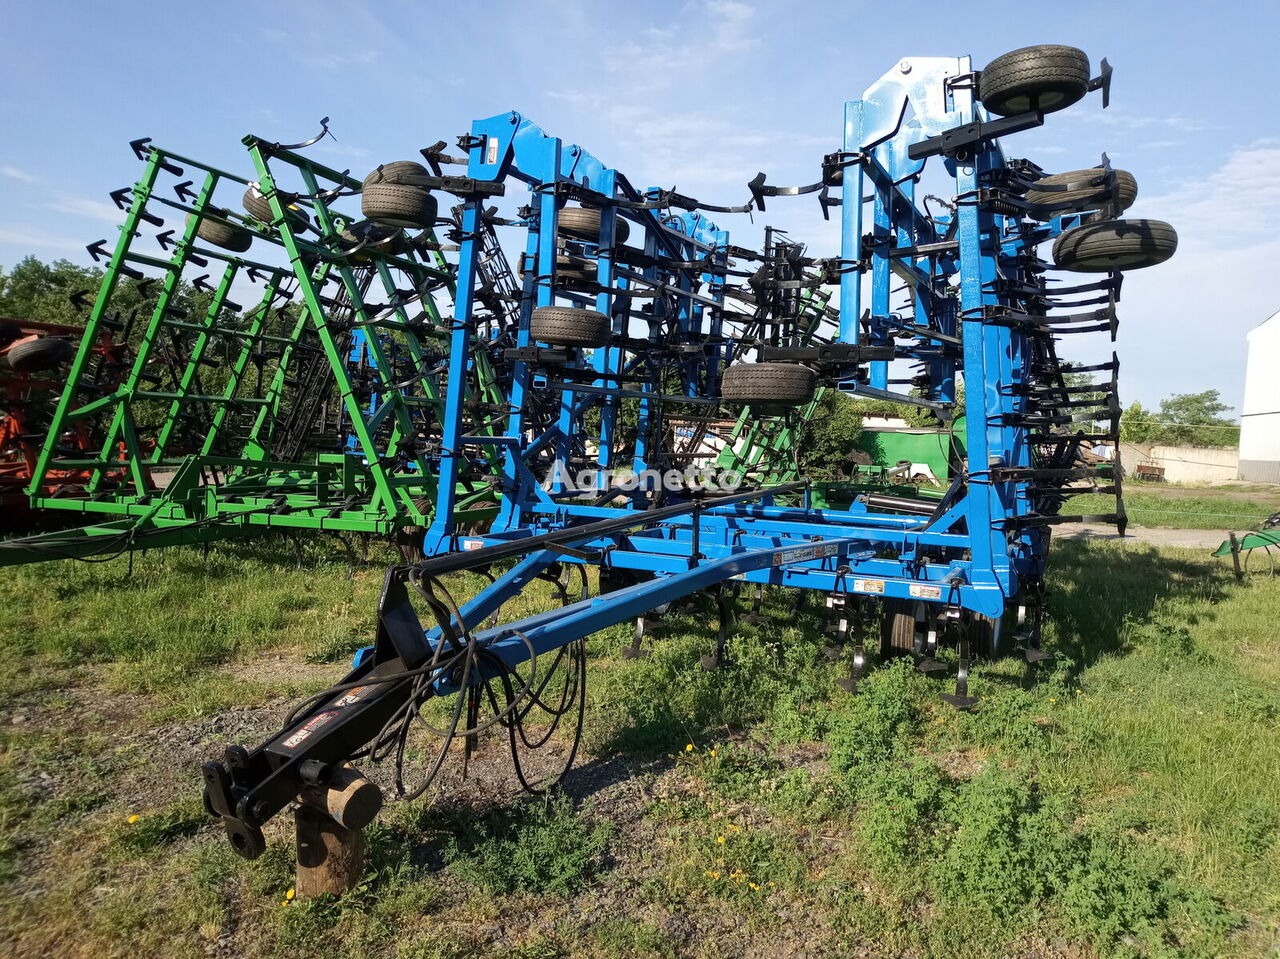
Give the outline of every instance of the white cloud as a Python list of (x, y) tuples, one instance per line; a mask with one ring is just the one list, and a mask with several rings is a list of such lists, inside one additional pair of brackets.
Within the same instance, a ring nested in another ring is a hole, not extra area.
[(1264, 139), (1234, 150), (1223, 165), (1210, 176), (1176, 181), (1174, 187), (1162, 195), (1150, 198), (1141, 197), (1129, 215), (1144, 215), (1171, 220), (1179, 231), (1182, 248), (1237, 249), (1250, 246), (1275, 237), (1275, 221), (1280, 214), (1280, 141)]
[(1120, 107), (1113, 106), (1106, 109), (1097, 109), (1074, 112), (1069, 111), (1064, 115), (1072, 120), (1129, 131), (1162, 129), (1182, 133), (1198, 132), (1209, 129), (1210, 125), (1202, 120), (1177, 113), (1162, 115), (1136, 113)]
[(33, 183), (39, 181), (36, 176), (20, 169), (9, 165), (0, 166), (0, 175), (28, 183)]
[(119, 225), (125, 214), (112, 203), (58, 192), (53, 201), (47, 204), (47, 208), (62, 213), (90, 218)]
[(362, 159), (372, 156), (372, 151), (366, 148), (348, 145), (327, 138), (315, 145), (314, 149), (320, 152), (345, 158)]
[(1119, 314), (1121, 318), (1120, 350), (1124, 397), (1149, 403), (1171, 394), (1219, 388), (1225, 401), (1239, 408), (1246, 348), (1245, 333), (1280, 308), (1280, 300), (1270, 283), (1280, 251), (1273, 225), (1280, 213), (1280, 142), (1265, 139), (1234, 150), (1218, 170), (1206, 177), (1182, 181), (1160, 196), (1141, 195), (1127, 215), (1168, 220), (1179, 232), (1179, 250), (1167, 264), (1126, 274)]
[(36, 227), (18, 224), (0, 224), (0, 244), (8, 245), (25, 249), (38, 248), (65, 251), (84, 251), (84, 244), (78, 240), (51, 235)]

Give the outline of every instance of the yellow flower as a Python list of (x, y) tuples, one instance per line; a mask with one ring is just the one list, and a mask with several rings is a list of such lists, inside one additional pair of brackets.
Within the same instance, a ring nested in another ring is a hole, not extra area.
[(777, 885), (774, 881), (769, 881), (767, 884), (768, 887), (773, 888)]
[(127, 822), (130, 824), (135, 824), (140, 820), (140, 816), (137, 814), (133, 814), (128, 817)]
[(1050, 704), (1058, 702), (1057, 701), (1056, 697), (1051, 697), (1049, 700)]
[(716, 842), (719, 844), (723, 844), (727, 841), (724, 835), (721, 835), (717, 837)]
[(686, 753), (691, 753), (694, 749), (694, 745), (690, 743), (686, 745), (685, 750)]
[(714, 748), (712, 748), (709, 753), (710, 756), (713, 757), (717, 756), (717, 750)]
[(294, 899), (296, 895), (296, 892), (294, 888), (291, 888), (286, 891), (285, 897), (286, 901), (290, 901)]
[(754, 891), (758, 891), (761, 887), (757, 884), (753, 882), (748, 883), (750, 889)]

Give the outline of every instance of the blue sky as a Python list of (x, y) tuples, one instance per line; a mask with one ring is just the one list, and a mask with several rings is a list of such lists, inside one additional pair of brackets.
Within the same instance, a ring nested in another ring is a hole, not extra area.
[[(309, 137), (326, 114), (337, 139), (316, 147), (327, 162), (360, 175), (383, 161), (413, 157), (417, 148), (464, 133), (471, 120), (516, 108), (554, 134), (582, 145), (641, 185), (673, 186), (713, 203), (743, 203), (746, 183), (759, 169), (781, 184), (813, 182), (823, 154), (838, 147), (841, 108), (903, 56), (971, 54), (978, 66), (1011, 48), (1044, 41), (1077, 45), (1115, 66), (1112, 107), (1104, 112), (1097, 96), (1004, 143), (1008, 154), (1028, 157), (1052, 172), (1094, 165), (1102, 151), (1137, 177), (1141, 190), (1132, 214), (1167, 219), (1180, 230), (1180, 251), (1167, 266), (1129, 274), (1121, 307), (1122, 400), (1152, 404), (1170, 393), (1218, 388), (1228, 403), (1239, 404), (1247, 330), (1280, 308), (1280, 297), (1268, 283), (1280, 269), (1280, 125), (1272, 67), (1280, 4), (1077, 1), (1067, 5), (820, 2), (805, 5), (724, 0), (620, 4), (571, 0), (482, 3), (221, 2), (215, 5), (81, 2), (5, 4), (6, 50), (0, 68), (0, 266), (28, 254), (86, 262), (85, 244), (113, 234), (120, 217), (106, 194), (135, 180), (140, 168), (126, 141), (145, 135), (175, 151), (248, 174), (250, 167), (239, 137), (249, 132), (286, 142)], [(790, 229), (819, 256), (836, 252), (836, 236), (811, 197), (769, 203), (768, 216), (720, 218), (743, 242), (756, 243), (764, 221)]]

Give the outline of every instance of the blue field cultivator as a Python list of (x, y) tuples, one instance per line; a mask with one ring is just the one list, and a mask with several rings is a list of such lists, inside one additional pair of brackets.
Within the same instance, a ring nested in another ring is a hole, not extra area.
[[(304, 795), (332, 829), (356, 829), (376, 813), (382, 797), (350, 764), (388, 760), (399, 793), (416, 796), (444, 782), (486, 742), (509, 751), (521, 784), (545, 790), (574, 760), (585, 706), (585, 638), (616, 623), (637, 622), (634, 656), (645, 654), (644, 624), (672, 604), (706, 591), (720, 604), (720, 637), (702, 660), (710, 670), (727, 661), (730, 608), (740, 590), (774, 586), (819, 593), (853, 693), (874, 658), (914, 657), (919, 670), (939, 673), (946, 700), (960, 709), (974, 704), (967, 681), (972, 659), (1015, 653), (1040, 663), (1046, 558), (1053, 526), (1085, 518), (1125, 525), (1119, 464), (1092, 456), (1093, 443), (1116, 444), (1119, 410), (1116, 354), (1067, 364), (1059, 348), (1115, 337), (1124, 271), (1161, 264), (1175, 252), (1176, 232), (1163, 221), (1123, 218), (1137, 191), (1133, 176), (1108, 164), (1057, 174), (1006, 153), (1010, 143), (1091, 93), (1108, 100), (1111, 69), (1070, 46), (1037, 46), (1010, 52), (977, 71), (968, 57), (904, 58), (843, 111), (840, 148), (822, 158), (815, 183), (782, 188), (757, 175), (738, 205), (712, 205), (669, 190), (639, 186), (595, 156), (510, 111), (474, 122), (451, 157), (438, 145), (423, 152), (437, 167), (397, 161), (363, 184), (367, 215), (392, 224), (449, 195), (458, 205), (455, 286), (438, 392), (439, 427), (422, 560), (387, 571), (374, 643), (360, 653), (348, 678), (299, 705), (276, 736), (252, 749), (234, 747), (203, 768), (206, 802), (245, 857), (263, 852), (262, 824)], [(769, 485), (707, 469), (691, 451), (690, 430), (749, 408), (753, 423), (795, 424), (822, 389), (927, 408), (944, 424), (962, 423), (964, 455), (941, 499), (868, 491), (840, 509), (815, 505), (804, 477)], [(841, 223), (841, 248), (825, 256), (774, 230), (756, 247), (735, 242), (748, 217), (810, 193)], [(513, 620), (503, 607), (539, 577), (558, 583), (561, 607)], [(495, 517), (478, 527), (466, 509), (467, 479), (492, 462)], [(516, 286), (496, 296), (484, 268), (497, 243), (520, 254)], [(477, 415), (475, 363), (492, 356), (503, 395), (488, 417)], [(1104, 517), (1067, 515), (1070, 497), (1084, 491), (1115, 493), (1116, 511)], [(492, 582), (465, 601), (450, 594), (463, 571), (484, 571)], [(259, 163), (260, 184), (278, 226), (289, 216)], [(280, 230), (292, 261), (305, 253)], [(406, 783), (411, 756), (422, 769)], [(430, 746), (409, 741), (422, 728)]]

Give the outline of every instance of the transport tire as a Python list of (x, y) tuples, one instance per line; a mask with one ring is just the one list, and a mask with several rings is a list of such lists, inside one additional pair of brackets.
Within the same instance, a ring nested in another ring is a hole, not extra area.
[(1144, 219), (1113, 219), (1088, 223), (1066, 231), (1057, 238), (1053, 246), (1053, 257), (1057, 267), (1077, 272), (1102, 272), (1143, 268), (1163, 263), (1173, 255), (1177, 248), (1177, 233), (1171, 225), (1163, 221)]
[[(560, 233), (569, 237), (595, 243), (599, 241), (601, 225), (601, 213), (599, 209), (579, 207), (567, 207), (560, 211), (557, 218)], [(614, 238), (615, 243), (622, 243), (628, 239), (630, 232), (629, 224), (621, 218), (615, 219)]]
[(401, 183), (403, 177), (412, 176), (427, 176), (431, 175), (423, 165), (415, 161), (393, 161), (385, 164), (367, 174), (362, 183), (363, 188), (382, 183), (395, 184)]
[(808, 368), (795, 363), (773, 362), (769, 363), (739, 363), (725, 369), (721, 381), (721, 400), (730, 403), (766, 405), (772, 407), (792, 407), (806, 404), (813, 399), (816, 387), (816, 374)]
[(19, 343), (10, 348), (6, 356), (12, 369), (19, 372), (25, 372), (52, 369), (71, 361), (75, 354), (75, 348), (65, 340), (54, 337), (42, 337), (37, 339)]
[(884, 610), (881, 626), (880, 654), (883, 659), (912, 655), (917, 651), (917, 637), (916, 602), (911, 600), (895, 599), (887, 599), (884, 604)]
[(376, 183), (368, 186), (363, 190), (361, 200), (362, 213), (367, 218), (383, 224), (405, 228), (433, 228), (437, 213), (437, 200), (431, 193), (423, 188), (387, 183)]
[[(201, 218), (197, 231), (197, 237), (213, 245), (233, 252), (242, 253), (250, 248), (253, 238), (250, 232), (233, 224), (209, 219)], [(228, 211), (211, 207), (207, 212), (219, 216), (226, 216)], [(188, 216), (189, 222), (194, 213)]]
[(388, 255), (399, 255), (407, 251), (407, 242), (401, 229), (368, 221), (360, 221), (343, 230), (339, 235), (341, 246), (345, 251), (356, 250), (350, 255), (353, 260), (361, 261), (368, 260), (370, 252)]
[[(246, 212), (255, 219), (268, 225), (273, 224), (274, 218), (270, 203), (255, 185), (251, 185), (246, 191), (242, 199), (242, 204)], [(310, 221), (308, 215), (300, 209), (292, 208), (286, 205), (287, 215), (291, 222), (291, 228), (295, 231), (306, 228)]]
[(593, 281), (598, 277), (595, 267), (583, 265), (581, 258), (573, 258), (563, 255), (556, 255), (556, 276), (562, 280)]
[(606, 315), (596, 310), (549, 306), (535, 309), (532, 314), (530, 324), (530, 336), (532, 340), (553, 345), (587, 348), (598, 348), (607, 345), (610, 335), (610, 321)]
[[(1091, 170), (1080, 170), (1048, 176), (1041, 179), (1028, 190), (1024, 197), (1027, 202), (1035, 204), (1054, 204), (1070, 201), (1087, 201), (1099, 194), (1104, 189), (1100, 186), (1086, 186), (1058, 191), (1044, 190), (1043, 186), (1049, 186), (1077, 184), (1099, 175), (1101, 171), (1095, 168)], [(1113, 170), (1115, 177), (1115, 195), (1112, 202), (1118, 199), (1121, 211), (1129, 208), (1136, 199), (1138, 190), (1135, 178), (1127, 170)], [(1062, 213), (1051, 213), (1039, 214), (1033, 210), (1030, 215), (1037, 220), (1048, 220)]]
[(978, 85), (978, 96), (985, 107), (993, 114), (1008, 116), (1036, 110), (1045, 113), (1061, 110), (1081, 99), (1087, 91), (1090, 80), (1090, 65), (1087, 55), (1078, 48), (1060, 45), (1036, 45), (1013, 50), (993, 60), (982, 70)]

